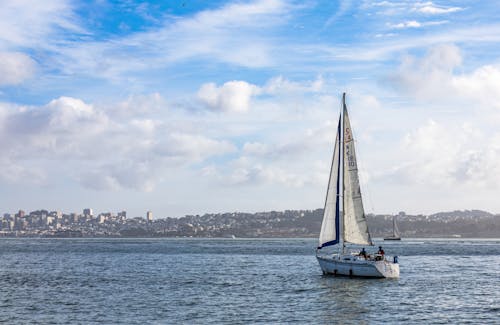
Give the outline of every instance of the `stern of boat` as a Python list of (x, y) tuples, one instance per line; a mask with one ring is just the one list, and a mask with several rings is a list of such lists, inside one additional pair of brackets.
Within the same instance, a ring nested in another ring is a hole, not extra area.
[(390, 262), (386, 260), (385, 260), (375, 263), (375, 266), (380, 273), (386, 278), (399, 278), (400, 272), (398, 263)]

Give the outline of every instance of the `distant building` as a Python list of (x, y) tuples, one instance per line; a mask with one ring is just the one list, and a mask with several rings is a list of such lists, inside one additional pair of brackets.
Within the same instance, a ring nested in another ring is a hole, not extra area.
[(48, 214), (51, 216), (57, 219), (61, 219), (62, 217), (62, 212), (60, 211), (52, 211)]
[(125, 219), (126, 217), (126, 211), (121, 211), (120, 213), (119, 211), (117, 215), (119, 219)]
[(147, 211), (146, 218), (148, 222), (152, 222), (153, 217), (153, 213), (151, 211)]
[(85, 208), (87, 209), (83, 209), (83, 215), (87, 217), (89, 216), (93, 216), (93, 210), (90, 208)]

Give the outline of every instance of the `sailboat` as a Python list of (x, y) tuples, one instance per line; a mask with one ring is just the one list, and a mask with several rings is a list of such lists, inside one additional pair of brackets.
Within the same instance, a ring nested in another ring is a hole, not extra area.
[[(323, 273), (324, 274), (342, 275), (358, 277), (399, 278), (399, 267), (397, 256), (391, 258), (383, 254), (367, 254), (363, 247), (362, 251), (352, 251), (352, 247), (347, 247), (348, 244), (373, 246), (364, 211), (360, 188), (357, 164), (352, 131), (345, 101), (345, 92), (342, 99), (343, 108), (339, 118), (326, 197), (322, 224), (316, 256)], [(339, 248), (337, 252), (326, 252), (330, 246)], [(342, 212), (340, 208), (342, 203)]]
[(399, 235), (399, 230), (396, 221), (396, 216), (393, 216), (393, 232), (392, 236), (384, 237), (384, 240), (387, 241), (392, 240), (394, 241), (401, 240), (400, 233)]

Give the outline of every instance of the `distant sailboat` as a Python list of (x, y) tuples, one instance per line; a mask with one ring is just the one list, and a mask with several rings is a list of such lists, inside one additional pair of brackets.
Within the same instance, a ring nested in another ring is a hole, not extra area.
[(400, 234), (399, 231), (396, 220), (396, 216), (393, 216), (393, 232), (392, 236), (384, 237), (384, 240), (388, 241), (390, 240), (394, 241), (401, 240)]
[[(343, 98), (343, 113), (339, 118), (331, 168), (318, 247), (315, 255), (324, 274), (344, 275), (366, 277), (399, 278), (399, 266), (396, 255), (391, 261), (383, 254), (376, 254), (368, 255), (365, 251), (347, 252), (346, 244), (365, 245), (373, 246), (365, 216), (359, 182), (359, 178), (352, 132), (345, 102), (345, 92)], [(321, 249), (338, 244), (343, 249), (337, 253), (326, 253)], [(342, 200), (342, 214), (340, 208)]]

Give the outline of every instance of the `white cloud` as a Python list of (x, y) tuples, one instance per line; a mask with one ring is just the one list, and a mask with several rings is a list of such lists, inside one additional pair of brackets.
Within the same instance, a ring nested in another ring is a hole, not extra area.
[[(287, 121), (284, 125), (294, 124), (294, 128), (288, 129), (278, 137), (270, 137), (262, 141), (251, 141), (244, 143), (242, 150), (232, 160), (209, 169), (207, 176), (214, 178), (223, 184), (243, 186), (259, 186), (270, 187), (278, 185), (288, 188), (303, 188), (307, 186), (314, 186), (325, 183), (327, 179), (327, 174), (330, 163), (335, 128), (329, 121), (313, 128), (298, 127), (297, 122)], [(275, 122), (275, 127), (280, 127), (283, 122)]]
[(422, 23), (415, 20), (411, 20), (409, 21), (408, 21), (396, 24), (388, 24), (389, 27), (395, 29), (417, 28), (420, 28), (428, 26), (433, 26), (440, 25), (448, 23), (448, 21), (434, 21), (422, 22)]
[(333, 23), (345, 14), (350, 8), (352, 4), (352, 0), (341, 0), (343, 1), (339, 1), (339, 5), (338, 9), (333, 15), (328, 18), (323, 27), (327, 27)]
[(452, 87), (460, 94), (459, 96), (476, 100), (488, 106), (492, 106), (500, 109), (500, 95), (499, 91), (500, 79), (500, 66), (486, 65), (476, 69), (469, 74), (456, 75), (452, 76), (451, 83)]
[(160, 156), (172, 159), (182, 158), (183, 163), (199, 162), (209, 157), (230, 153), (235, 151), (236, 149), (232, 144), (227, 141), (222, 141), (211, 139), (202, 135), (191, 134), (175, 132), (170, 134), (166, 139), (158, 143), (155, 150)]
[(211, 170), (211, 177), (217, 177), (223, 184), (231, 186), (270, 186), (275, 185), (284, 186), (290, 188), (299, 188), (311, 183), (312, 179), (310, 174), (301, 172), (301, 169), (296, 169), (297, 166), (283, 165), (269, 162), (267, 163), (242, 156), (232, 161), (222, 171), (222, 168)]
[(256, 157), (270, 161), (287, 161), (307, 157), (319, 147), (332, 143), (335, 132), (335, 126), (328, 121), (327, 122), (319, 126), (313, 128), (301, 129), (299, 133), (287, 134), (284, 140), (277, 139), (273, 139), (272, 143), (250, 142), (246, 142), (243, 147), (243, 153), (248, 157)]
[[(77, 182), (87, 189), (111, 191), (127, 189), (151, 192), (162, 182), (180, 173), (199, 172), (209, 179), (225, 184), (274, 186), (278, 184), (298, 188), (318, 181), (317, 172), (308, 170), (304, 160), (310, 160), (310, 151), (317, 151), (315, 144), (322, 144), (331, 141), (330, 127), (326, 126), (306, 128), (299, 127), (290, 134), (276, 129), (277, 136), (269, 140), (257, 141), (267, 132), (263, 126), (287, 125), (304, 119), (305, 115), (297, 115), (299, 106), (291, 111), (289, 105), (277, 103), (287, 101), (287, 93), (291, 91), (299, 95), (323, 91), (324, 80), (320, 76), (316, 80), (296, 82), (278, 76), (260, 87), (243, 81), (230, 81), (218, 86), (214, 84), (202, 86), (197, 95), (199, 100), (212, 109), (248, 113), (246, 114), (195, 114), (191, 111), (173, 108), (167, 109), (169, 105), (159, 94), (135, 95), (117, 103), (88, 103), (73, 97), (59, 97), (42, 106), (22, 106), (11, 104), (0, 104), (0, 141), (9, 162), (24, 161), (25, 172), (13, 172), (9, 182), (18, 182), (34, 167), (55, 162), (62, 165), (57, 170), (57, 176), (52, 169), (41, 170), (45, 178)], [(303, 107), (310, 113), (323, 111), (324, 97), (315, 98), (315, 103)], [(243, 137), (249, 139), (240, 151), (232, 142), (233, 137)], [(259, 98), (259, 103), (253, 103), (253, 98), (259, 94), (272, 95)], [(205, 165), (212, 157), (217, 157), (217, 165)], [(233, 163), (242, 159), (250, 161), (248, 165)], [(289, 116), (281, 121), (275, 118)], [(289, 159), (296, 160), (291, 165)]]
[(459, 48), (454, 45), (441, 45), (430, 48), (425, 57), (419, 58), (412, 56), (406, 56), (403, 60), (398, 72), (392, 76), (393, 85), (397, 88), (403, 90), (421, 100), (425, 100), (432, 99), (441, 101), (456, 102), (461, 100), (476, 101), (481, 103), (485, 103), (489, 106), (500, 107), (500, 95), (497, 90), (500, 83), (500, 67), (491, 65), (481, 66), (469, 73), (457, 73), (462, 64), (463, 59)]
[(214, 83), (206, 83), (202, 85), (198, 91), (197, 96), (198, 100), (206, 107), (214, 111), (233, 112), (247, 112), (252, 105), (252, 99), (261, 95), (268, 95), (283, 98), (292, 98), (292, 101), (297, 98), (306, 96), (310, 94), (316, 94), (324, 92), (325, 86), (325, 82), (322, 76), (318, 76), (315, 80), (310, 81), (308, 80), (299, 82), (291, 81), (282, 76), (278, 76), (269, 79), (264, 85), (259, 86), (243, 81), (230, 81), (218, 86)]
[(261, 0), (248, 3), (239, 3), (227, 4), (217, 9), (201, 11), (183, 18), (166, 16), (164, 22), (159, 26), (143, 32), (139, 32), (105, 42), (95, 41), (67, 44), (57, 48), (57, 58), (66, 73), (77, 73), (98, 75), (105, 78), (120, 80), (119, 76), (124, 73), (153, 69), (192, 59), (216, 61), (246, 67), (265, 67), (273, 64), (273, 45), (269, 39), (271, 27), (281, 24), (287, 20), (287, 14), (293, 7), (280, 0), (265, 1)]
[(47, 175), (45, 171), (39, 167), (35, 166), (26, 166), (24, 162), (10, 159), (4, 155), (0, 160), (0, 181), (11, 183), (25, 183), (37, 185), (44, 185), (47, 180)]
[(244, 144), (243, 148), (243, 152), (248, 155), (262, 155), (269, 154), (270, 150), (269, 145), (263, 143), (255, 142), (248, 142)]
[(460, 11), (465, 9), (464, 8), (458, 7), (440, 6), (436, 5), (432, 2), (404, 1), (366, 1), (362, 4), (362, 8), (379, 8), (382, 10), (379, 13), (386, 15), (392, 15), (390, 16), (401, 14), (408, 13), (409, 11), (423, 14), (432, 15), (446, 14)]
[(286, 94), (295, 93), (318, 92), (322, 91), (324, 87), (324, 81), (322, 76), (317, 76), (316, 80), (303, 82), (294, 82), (286, 79), (281, 76), (279, 76), (269, 79), (263, 87), (263, 91), (268, 94), (279, 94), (281, 93)]
[(110, 171), (105, 170), (101, 170), (87, 171), (82, 172), (78, 177), (79, 183), (86, 188), (90, 189), (103, 191), (110, 190), (118, 190), (122, 188), (118, 179), (111, 175), (109, 175)]
[(462, 134), (462, 132), (449, 132), (450, 130), (430, 119), (424, 126), (411, 133), (408, 133), (404, 139), (404, 147), (414, 160), (409, 166), (404, 166), (407, 172), (406, 176), (410, 177), (420, 183), (425, 182), (434, 185), (450, 185), (453, 181), (453, 170), (457, 161), (457, 157), (463, 144), (464, 138), (456, 138)]
[[(209, 158), (234, 152), (236, 148), (229, 141), (213, 139), (199, 132), (191, 132), (183, 126), (172, 123), (161, 122), (150, 115), (144, 115), (149, 109), (139, 108), (134, 117), (132, 109), (124, 120), (120, 114), (112, 115), (117, 110), (104, 106), (95, 106), (73, 97), (60, 97), (43, 106), (21, 106), (9, 104), (0, 104), (0, 144), (3, 150), (1, 179), (11, 182), (21, 182), (28, 177), (34, 181), (40, 182), (53, 177), (57, 179), (76, 180), (85, 187), (96, 189), (116, 189), (129, 188), (144, 191), (151, 191), (162, 179), (161, 175), (169, 174), (168, 169), (180, 170), (202, 162)], [(56, 171), (38, 166), (51, 166), (54, 161), (59, 167)]]
[(216, 111), (237, 112), (246, 112), (249, 108), (251, 97), (260, 93), (260, 88), (244, 81), (229, 81), (218, 87), (213, 83), (209, 83), (202, 85), (198, 92), (198, 99), (205, 105), (211, 109)]
[(60, 97), (43, 106), (22, 106), (12, 105), (4, 111), (4, 122), (0, 131), (4, 135), (0, 140), (2, 145), (11, 156), (15, 157), (32, 158), (36, 157), (45, 158), (78, 158), (92, 159), (92, 153), (103, 147), (98, 145), (94, 151), (94, 141), (99, 141), (98, 137), (111, 128), (112, 124), (106, 114), (101, 111), (97, 111), (91, 106), (78, 99), (67, 97)]
[(395, 28), (418, 28), (422, 26), (422, 24), (417, 21), (413, 20), (412, 21), (408, 21), (406, 22), (393, 25), (390, 25), (390, 27)]
[(34, 75), (36, 67), (36, 62), (27, 55), (19, 52), (0, 52), (0, 86), (5, 85), (16, 85), (21, 83)]
[(446, 14), (464, 10), (463, 8), (459, 7), (454, 7), (438, 6), (433, 3), (434, 2), (429, 2), (419, 3), (417, 2), (414, 6), (413, 10), (421, 13), (435, 15), (442, 14)]
[(87, 171), (83, 171), (78, 177), (80, 184), (87, 188), (98, 190), (110, 190), (133, 189), (145, 192), (151, 192), (154, 188), (158, 180), (159, 169), (147, 161), (133, 161), (127, 160), (114, 165), (106, 164), (94, 168)]
[(129, 33), (125, 36), (119, 36), (103, 39), (94, 39), (95, 35), (85, 30), (84, 21), (77, 16), (77, 3), (65, 0), (43, 2), (27, 0), (15, 1), (8, 0), (0, 2), (0, 52), (13, 52), (24, 48), (32, 53), (42, 72), (84, 77), (89, 76), (108, 79), (117, 82), (125, 80), (124, 75), (171, 66), (176, 63), (193, 59), (198, 60), (206, 60), (253, 68), (271, 66), (274, 62), (272, 32), (272, 27), (281, 25), (289, 19), (288, 13), (295, 7), (281, 0), (260, 0), (247, 3), (230, 3), (215, 9), (204, 10), (182, 17), (163, 15), (163, 21), (155, 21), (154, 26), (144, 31)]
[(492, 135), (490, 131), (484, 132), (478, 130), (474, 124), (463, 123), (462, 125), (454, 125), (444, 122), (437, 122), (433, 120), (429, 120), (422, 126), (411, 132), (407, 133), (404, 139), (402, 148), (404, 155), (412, 159), (404, 162), (395, 170), (396, 177), (406, 182), (425, 185), (444, 189), (456, 186), (471, 186), (471, 188), (486, 188), (497, 187), (500, 180), (500, 168), (497, 163), (500, 158), (500, 132)]
[(148, 115), (154, 113), (154, 112), (165, 111), (168, 109), (168, 105), (164, 98), (157, 92), (149, 94), (137, 94), (128, 96), (128, 98), (118, 103), (113, 103), (109, 104), (107, 110), (111, 112), (114, 116), (118, 116), (126, 118), (133, 116), (142, 115)]
[(440, 45), (429, 49), (425, 57), (419, 59), (413, 56), (404, 56), (398, 72), (393, 77), (395, 86), (417, 95), (426, 95), (439, 96), (445, 90), (445, 92), (450, 89), (442, 89), (450, 86), (450, 78), (453, 70), (461, 64), (462, 60), (459, 48), (454, 45)]
[[(455, 43), (467, 43), (468, 46), (479, 47), (489, 44), (495, 44), (500, 41), (500, 24), (485, 24), (481, 26), (473, 27), (456, 28), (445, 30), (440, 30), (433, 33), (419, 34), (414, 36), (394, 37), (386, 38), (376, 37), (378, 42), (366, 42), (362, 44), (353, 44), (347, 47), (324, 45), (306, 45), (300, 50), (305, 53), (314, 53), (318, 57), (326, 58), (331, 61), (336, 62), (349, 62), (356, 67), (355, 63), (360, 64), (373, 63), (373, 61), (384, 62), (391, 62), (395, 56), (412, 49), (424, 49), (444, 44)], [(352, 67), (347, 70), (352, 70)]]
[(147, 134), (153, 134), (158, 124), (160, 124), (160, 123), (151, 119), (134, 119), (132, 120), (131, 120), (130, 124), (134, 129), (140, 133)]
[(66, 31), (84, 33), (84, 30), (77, 24), (78, 20), (73, 13), (73, 7), (70, 1), (64, 0), (41, 1), (31, 0), (4, 0), (0, 2), (0, 48), (36, 48), (34, 47), (48, 48), (54, 46), (54, 41), (63, 41), (56, 37), (49, 42), (48, 38), (53, 37), (59, 33)]
[(50, 121), (48, 127), (54, 130), (60, 129), (65, 131), (88, 132), (100, 132), (104, 128), (108, 126), (108, 118), (104, 113), (94, 110), (93, 106), (85, 103), (82, 100), (70, 97), (65, 97), (63, 96), (50, 102), (45, 108), (50, 116)]
[(278, 184), (293, 188), (302, 187), (311, 182), (309, 175), (297, 173), (288, 168), (284, 168), (277, 165), (264, 165), (260, 163), (256, 163), (246, 158), (242, 158), (235, 161), (230, 175), (225, 177), (227, 182), (232, 185), (255, 185)]

